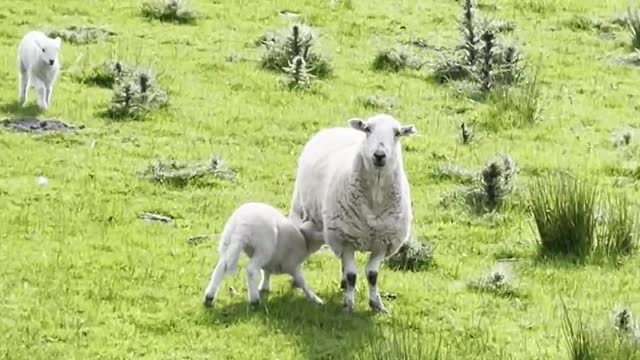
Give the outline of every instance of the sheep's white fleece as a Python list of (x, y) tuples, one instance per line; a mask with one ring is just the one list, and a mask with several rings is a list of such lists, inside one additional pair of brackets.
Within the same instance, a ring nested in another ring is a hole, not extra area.
[(298, 162), (298, 169), (290, 213), (290, 217), (300, 221), (311, 220), (319, 227), (324, 229), (325, 240), (336, 255), (340, 257), (345, 243), (350, 244), (357, 251), (383, 251), (386, 256), (392, 256), (409, 237), (412, 215), (409, 184), (404, 171), (401, 151), (397, 152), (398, 160), (395, 167), (385, 176), (381, 176), (375, 171), (368, 173), (364, 168), (359, 150), (365, 140), (366, 134), (347, 127), (324, 129), (315, 134), (304, 147)]

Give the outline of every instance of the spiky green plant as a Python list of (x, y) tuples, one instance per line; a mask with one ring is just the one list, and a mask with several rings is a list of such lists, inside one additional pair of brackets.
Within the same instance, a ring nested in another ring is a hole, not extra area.
[(498, 263), (493, 269), (479, 278), (473, 279), (467, 283), (467, 287), (472, 290), (485, 293), (491, 293), (500, 296), (509, 297), (518, 296), (518, 290), (514, 283), (514, 277), (512, 271), (502, 263)]
[(150, 69), (140, 68), (133, 71), (120, 73), (121, 75), (116, 77), (113, 87), (113, 96), (109, 107), (106, 113), (113, 119), (122, 119), (126, 118), (139, 119), (143, 117), (152, 111), (167, 105), (169, 98), (168, 93), (156, 85), (154, 77)]
[(479, 41), (475, 16), (475, 5), (473, 0), (462, 0), (463, 8), (463, 13), (461, 18), (459, 21), (459, 29), (463, 37), (463, 42), (462, 49), (464, 50), (466, 58), (466, 65), (470, 67), (475, 66), (478, 59), (478, 49), (477, 49)]
[(287, 86), (291, 89), (305, 89), (309, 87), (311, 83), (313, 76), (308, 68), (304, 59), (302, 55), (298, 55), (293, 58), (288, 67), (284, 69), (288, 75), (287, 82)]
[(309, 73), (318, 78), (325, 78), (330, 76), (333, 71), (333, 68), (327, 59), (315, 51), (316, 45), (316, 37), (313, 32), (308, 26), (300, 24), (295, 24), (286, 32), (270, 33), (260, 39), (260, 44), (266, 48), (261, 58), (261, 66), (265, 69), (274, 71), (283, 72), (288, 68), (296, 56), (301, 56), (309, 70)]
[(481, 55), (481, 59), (482, 61), (480, 71), (480, 75), (481, 87), (483, 91), (488, 91), (492, 90), (493, 86), (493, 62), (495, 42), (495, 35), (491, 29), (488, 29), (482, 34), (481, 39), (483, 43)]
[(514, 185), (514, 180), (517, 170), (514, 160), (508, 155), (501, 155), (487, 163), (481, 173), (482, 187), (486, 196), (487, 203), (490, 209), (494, 209), (498, 206), (505, 196), (513, 191)]

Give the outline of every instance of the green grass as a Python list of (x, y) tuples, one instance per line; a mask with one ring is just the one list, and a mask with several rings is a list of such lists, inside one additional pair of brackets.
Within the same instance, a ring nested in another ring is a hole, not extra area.
[[(32, 90), (25, 110), (17, 106), (16, 46), (24, 32), (47, 26), (58, 29), (87, 25), (111, 29), (115, 34), (105, 41), (83, 45), (62, 44), (63, 69), (50, 108), (42, 117), (62, 119), (73, 125), (86, 125), (78, 134), (25, 136), (0, 129), (0, 315), (0, 358), (15, 359), (209, 359), (348, 359), (367, 356), (373, 340), (386, 341), (396, 319), (404, 319), (408, 339), (421, 339), (425, 353), (442, 349), (446, 359), (569, 359), (558, 296), (589, 321), (603, 317), (620, 301), (638, 309), (640, 261), (635, 255), (615, 267), (537, 261), (536, 234), (526, 205), (516, 201), (492, 214), (441, 205), (441, 198), (459, 187), (458, 179), (434, 177), (432, 169), (446, 162), (476, 170), (497, 153), (511, 154), (519, 169), (512, 198), (521, 199), (536, 176), (578, 170), (596, 178), (602, 185), (638, 198), (637, 177), (627, 170), (638, 168), (635, 138), (625, 148), (611, 145), (611, 132), (633, 126), (637, 120), (640, 74), (636, 67), (616, 65), (610, 59), (631, 53), (631, 40), (626, 28), (613, 29), (608, 39), (563, 23), (580, 15), (609, 19), (625, 11), (627, 4), (592, 0), (506, 0), (482, 13), (515, 23), (514, 31), (499, 35), (515, 40), (536, 76), (542, 110), (539, 121), (520, 121), (511, 113), (507, 126), (482, 126), (496, 103), (473, 101), (450, 85), (435, 82), (428, 66), (396, 72), (376, 71), (371, 66), (378, 52), (419, 38), (431, 45), (449, 50), (461, 42), (456, 22), (461, 7), (454, 1), (369, 1), (279, 0), (266, 2), (194, 0), (190, 3), (198, 18), (190, 24), (149, 20), (141, 15), (142, 1), (4, 1), (0, 11), (0, 118), (37, 114)], [(390, 315), (373, 316), (368, 309), (363, 253), (357, 256), (359, 271), (355, 315), (343, 314), (339, 286), (339, 262), (331, 252), (319, 251), (304, 264), (307, 281), (327, 304), (318, 308), (289, 287), (287, 277), (275, 277), (265, 308), (248, 311), (244, 273), (226, 280), (214, 308), (207, 312), (200, 302), (216, 259), (217, 236), (230, 213), (244, 201), (265, 201), (287, 212), (293, 187), (296, 159), (307, 139), (321, 128), (346, 125), (347, 119), (375, 113), (358, 99), (374, 93), (398, 100), (389, 111), (404, 123), (414, 123), (420, 135), (404, 141), (404, 159), (413, 197), (414, 237), (432, 243), (436, 266), (420, 272), (380, 270), (379, 285)], [(319, 34), (317, 52), (331, 61), (332, 76), (316, 80), (312, 91), (290, 91), (281, 85), (281, 74), (260, 67), (263, 48), (253, 44), (265, 33), (289, 28), (291, 22), (278, 11), (293, 11)], [(136, 121), (111, 121), (105, 116), (113, 91), (82, 80), (97, 65), (115, 58), (154, 69), (159, 84), (171, 94), (169, 104)], [(195, 164), (217, 155), (235, 174), (234, 181), (216, 178), (172, 186), (139, 176), (156, 161)], [(506, 297), (467, 289), (466, 282), (481, 276), (500, 257), (510, 257), (523, 294)], [(473, 143), (460, 144), (460, 123), (475, 123)], [(139, 217), (146, 212), (171, 216), (173, 223), (150, 223)], [(414, 49), (429, 65), (439, 60), (436, 51)], [(197, 235), (213, 235), (208, 242), (188, 242)], [(38, 176), (49, 178), (46, 186), (36, 185)]]

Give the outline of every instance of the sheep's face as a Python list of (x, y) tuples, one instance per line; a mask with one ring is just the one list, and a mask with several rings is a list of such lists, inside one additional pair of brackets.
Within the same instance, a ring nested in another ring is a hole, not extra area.
[(40, 41), (36, 42), (39, 49), (39, 55), (41, 60), (47, 65), (51, 66), (55, 65), (58, 61), (61, 44), (61, 38), (57, 36), (54, 40), (49, 38), (45, 41)]
[(401, 148), (399, 139), (404, 136), (411, 136), (417, 133), (415, 125), (401, 125), (396, 119), (389, 115), (381, 114), (368, 118), (366, 121), (358, 118), (350, 119), (348, 124), (355, 129), (364, 132), (366, 137), (361, 153), (365, 161), (367, 168), (373, 167), (380, 169), (386, 167), (393, 168), (400, 157)]

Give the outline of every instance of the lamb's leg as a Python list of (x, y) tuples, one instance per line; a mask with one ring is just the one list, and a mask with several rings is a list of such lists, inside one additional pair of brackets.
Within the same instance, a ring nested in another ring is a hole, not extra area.
[(318, 297), (308, 285), (303, 275), (300, 267), (299, 266), (293, 274), (292, 273), (293, 281), (296, 286), (300, 288), (308, 299), (313, 302), (320, 305), (324, 303), (322, 299)]
[(41, 81), (34, 81), (34, 86), (36, 89), (37, 99), (37, 103), (41, 110), (46, 110), (48, 105), (46, 101), (46, 88), (45, 84)]
[(19, 99), (20, 105), (22, 108), (25, 104), (27, 100), (28, 94), (29, 78), (27, 70), (24, 67), (20, 61), (19, 70)]
[(271, 274), (268, 271), (264, 270), (263, 271), (263, 277), (262, 282), (260, 288), (260, 292), (264, 292), (266, 293), (270, 292), (270, 278)]
[(351, 247), (345, 246), (342, 251), (341, 258), (342, 266), (345, 272), (346, 286), (344, 293), (344, 307), (347, 312), (353, 312), (355, 303), (355, 291), (357, 275), (357, 271), (355, 261), (354, 251)]
[(216, 266), (212, 274), (210, 282), (206, 289), (204, 297), (203, 304), (208, 307), (212, 305), (216, 296), (219, 286), (224, 276), (226, 268), (224, 261), (220, 260)]
[(49, 84), (47, 85), (46, 86), (46, 102), (48, 106), (51, 102), (51, 98), (53, 90), (53, 84)]
[(253, 257), (249, 262), (246, 269), (246, 278), (248, 290), (248, 300), (250, 305), (253, 306), (260, 304), (259, 284), (260, 286), (260, 274), (263, 264), (259, 261), (257, 257)]
[(369, 287), (369, 306), (373, 311), (386, 313), (387, 312), (380, 297), (377, 285), (377, 281), (379, 269), (383, 260), (385, 256), (383, 252), (372, 252), (369, 257), (369, 259), (365, 269), (368, 283)]

